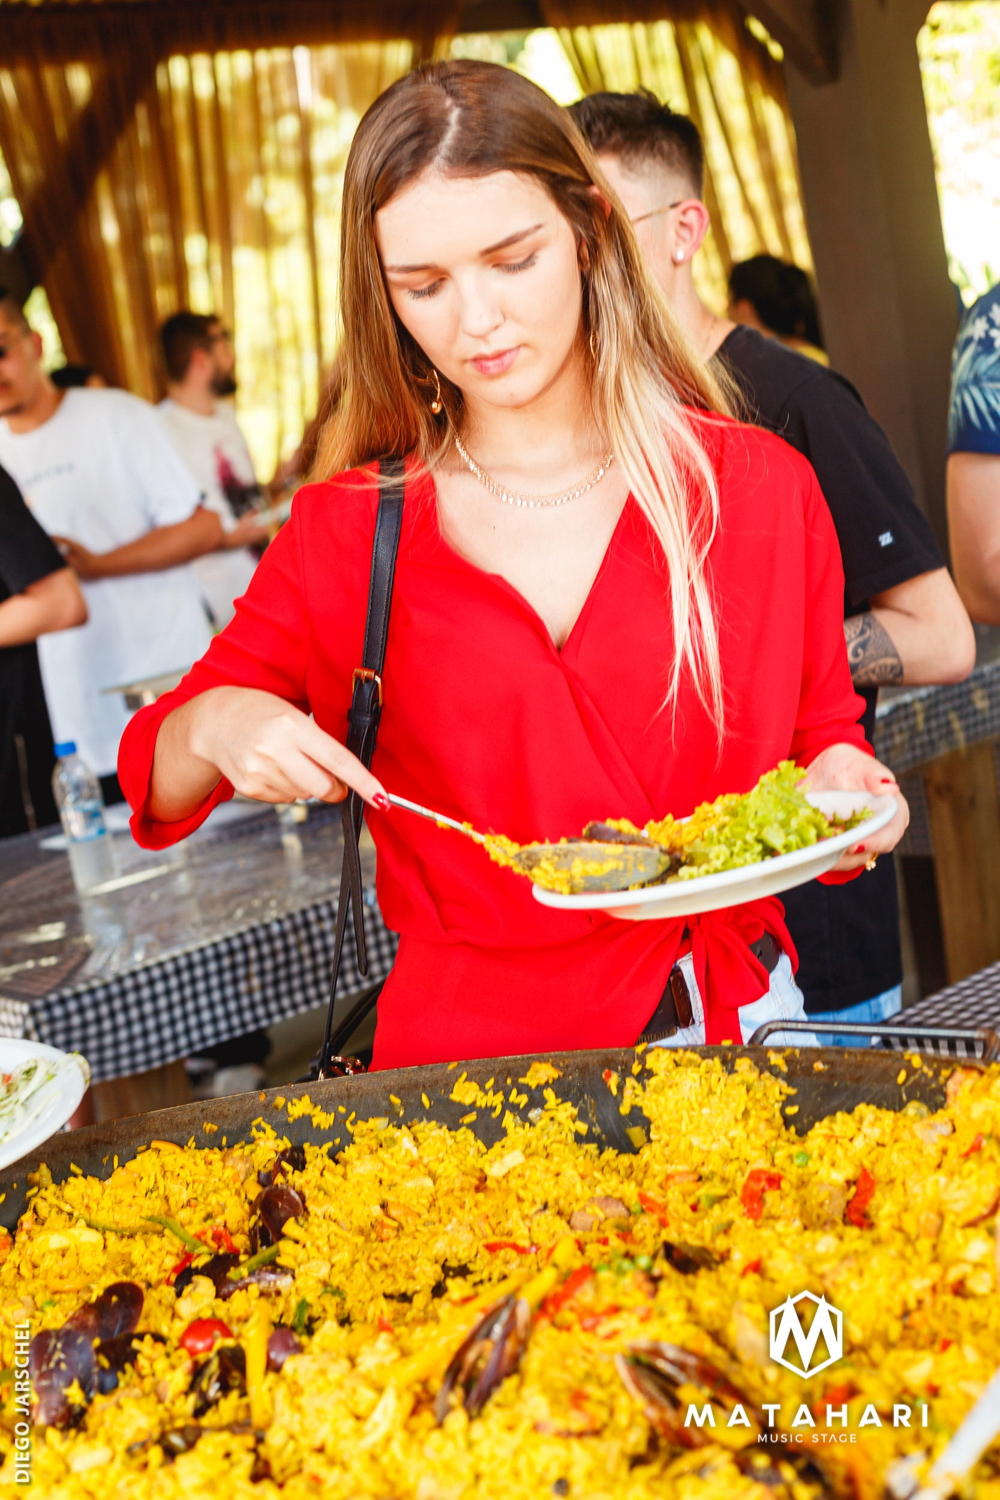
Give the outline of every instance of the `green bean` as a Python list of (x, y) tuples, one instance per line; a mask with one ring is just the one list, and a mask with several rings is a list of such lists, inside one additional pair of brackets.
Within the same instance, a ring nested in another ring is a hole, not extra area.
[(234, 1267), (227, 1273), (229, 1280), (239, 1280), (260, 1267), (270, 1263), (277, 1259), (280, 1249), (280, 1244), (274, 1244), (259, 1252), (241, 1264)]
[(112, 1233), (126, 1236), (137, 1235), (145, 1232), (142, 1226), (126, 1226), (105, 1224), (82, 1215), (85, 1226), (102, 1233)]
[(144, 1216), (145, 1222), (158, 1224), (171, 1233), (192, 1253), (210, 1255), (211, 1250), (204, 1242), (196, 1238), (183, 1228), (177, 1220), (169, 1216)]

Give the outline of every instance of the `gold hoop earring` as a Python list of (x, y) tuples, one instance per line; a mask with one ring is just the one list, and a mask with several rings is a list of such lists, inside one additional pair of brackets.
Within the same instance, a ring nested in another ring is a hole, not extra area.
[(443, 407), (441, 388), (437, 370), (432, 366), (431, 373), (435, 388), (435, 394), (430, 403), (430, 411), (435, 415), (441, 414)]
[(596, 332), (593, 328), (590, 332), (588, 341), (590, 353), (595, 363), (598, 361), (598, 352), (596, 336)]

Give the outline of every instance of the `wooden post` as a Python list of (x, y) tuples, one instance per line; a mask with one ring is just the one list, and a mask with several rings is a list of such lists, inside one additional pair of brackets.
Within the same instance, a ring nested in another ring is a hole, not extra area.
[[(947, 545), (944, 490), (944, 468), (951, 351), (958, 325), (957, 299), (949, 277), (916, 44), (917, 33), (926, 16), (929, 0), (842, 0), (836, 44), (837, 78), (825, 83), (805, 75), (792, 52), (786, 55), (786, 85), (797, 138), (808, 228), (813, 251), (824, 332), (833, 366), (856, 384), (874, 416), (884, 428), (943, 547)], [(808, 14), (810, 6), (783, 7)]]
[(995, 759), (995, 741), (984, 741), (934, 760), (922, 768), (934, 849), (936, 881), (949, 984), (953, 983), (1000, 959), (1000, 808)]

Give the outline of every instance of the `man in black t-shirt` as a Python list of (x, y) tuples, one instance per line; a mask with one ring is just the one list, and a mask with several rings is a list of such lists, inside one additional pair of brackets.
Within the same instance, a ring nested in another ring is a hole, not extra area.
[(13, 479), (0, 467), (0, 839), (27, 831), (30, 826), (43, 826), (58, 820), (50, 783), (55, 756), (35, 643), (40, 634), (81, 625), (87, 620), (87, 608), (75, 576), (47, 534), (30, 513)]
[[(697, 126), (647, 94), (598, 93), (584, 98), (569, 110), (596, 150), (600, 164), (631, 220), (649, 266), (696, 351), (706, 360), (714, 358), (737, 386), (747, 419), (773, 430), (804, 454), (814, 467), (838, 532), (845, 575), (845, 638), (855, 686), (867, 703), (862, 722), (871, 741), (879, 685), (961, 681), (973, 669), (975, 650), (973, 631), (932, 533), (888, 441), (848, 381), (772, 339), (713, 314), (696, 293), (690, 265), (708, 229), (708, 214), (702, 201), (703, 149)], [(902, 973), (895, 874), (892, 860), (884, 857), (873, 870), (844, 885), (807, 884), (782, 894), (788, 925), (799, 952), (798, 980), (810, 1016), (865, 1021), (885, 1019), (900, 1009)]]

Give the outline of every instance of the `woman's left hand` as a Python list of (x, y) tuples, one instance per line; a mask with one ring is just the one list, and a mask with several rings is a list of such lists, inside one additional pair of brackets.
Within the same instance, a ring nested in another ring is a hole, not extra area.
[(832, 790), (862, 790), (877, 795), (892, 795), (898, 800), (898, 807), (893, 819), (883, 828), (865, 838), (863, 822), (858, 829), (858, 843), (845, 853), (834, 867), (835, 871), (847, 872), (865, 866), (877, 855), (890, 852), (900, 840), (909, 822), (909, 809), (893, 773), (883, 764), (855, 746), (843, 743), (827, 747), (811, 764), (801, 784), (803, 790), (814, 792)]

